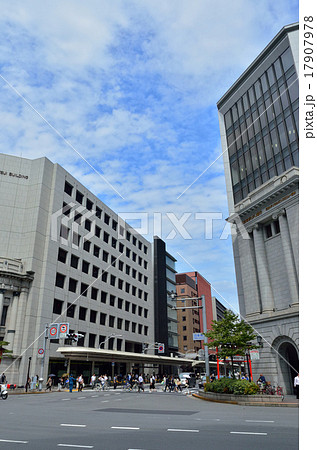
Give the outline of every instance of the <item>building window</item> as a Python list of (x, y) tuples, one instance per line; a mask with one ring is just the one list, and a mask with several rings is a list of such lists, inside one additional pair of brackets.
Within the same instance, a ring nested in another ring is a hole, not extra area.
[(130, 302), (126, 301), (125, 302), (125, 311), (128, 312), (129, 312), (130, 308)]
[(122, 328), (123, 319), (121, 318), (117, 318), (117, 328), (121, 330)]
[(130, 275), (130, 269), (131, 269), (129, 265), (126, 264), (126, 274), (129, 275)]
[(124, 253), (124, 245), (121, 243), (119, 243), (119, 251), (120, 253)]
[(111, 275), (110, 278), (110, 284), (111, 286), (115, 286), (116, 278), (114, 275)]
[(58, 273), (56, 273), (56, 277), (55, 286), (62, 288), (64, 287), (65, 277), (65, 275)]
[(93, 208), (93, 202), (91, 201), (87, 198), (86, 202), (86, 206), (87, 210), (91, 211)]
[(92, 323), (96, 323), (97, 313), (98, 312), (94, 310), (90, 310), (90, 322)]
[(147, 301), (148, 299), (148, 293), (146, 292), (144, 292), (144, 301)]
[(147, 318), (148, 316), (148, 309), (144, 308), (144, 318)]
[(130, 291), (130, 284), (126, 282), (125, 289), (125, 290), (128, 294)]
[(109, 327), (114, 328), (115, 324), (115, 317), (111, 315), (109, 317)]
[(71, 267), (75, 268), (76, 270), (78, 267), (79, 257), (76, 256), (72, 254), (71, 257), (71, 261), (70, 263)]
[(106, 323), (106, 314), (104, 313), (100, 313), (100, 325), (105, 325)]
[(73, 231), (72, 240), (73, 244), (75, 247), (79, 247), (80, 245), (81, 237), (78, 233), (74, 232)]
[(91, 231), (91, 226), (92, 222), (90, 220), (86, 219), (85, 221), (85, 225), (84, 226), (86, 230)]
[(76, 213), (74, 218), (74, 222), (79, 223), (77, 224), (81, 225), (82, 214), (80, 213)]
[(99, 258), (100, 252), (100, 248), (98, 246), (94, 245), (94, 253), (93, 251), (94, 256)]
[(92, 348), (96, 347), (95, 346), (96, 336), (96, 334), (89, 333), (89, 341), (88, 346)]
[(148, 333), (148, 326), (144, 326), (144, 335), (146, 335), (147, 337)]
[(84, 272), (84, 273), (88, 274), (89, 270), (90, 263), (84, 260), (82, 262), (82, 272)]
[(84, 196), (81, 192), (77, 190), (76, 193), (76, 201), (81, 204), (83, 203), (83, 200)]
[(89, 286), (87, 284), (83, 283), (81, 283), (81, 292), (80, 290), (81, 296), (87, 297), (87, 293)]
[(186, 316), (182, 316), (182, 321), (186, 321)]
[(144, 284), (147, 285), (148, 283), (148, 277), (144, 276)]
[(183, 331), (186, 331), (187, 327), (185, 326), (183, 326)]
[(142, 324), (138, 324), (138, 334), (142, 334), (142, 330), (143, 326)]
[(53, 312), (54, 314), (58, 314), (58, 315), (62, 314), (63, 301), (56, 299), (54, 299), (53, 308)]
[(277, 220), (275, 220), (270, 223), (264, 226), (265, 238), (268, 239), (278, 234), (280, 234), (280, 230), (279, 221)]
[(132, 322), (132, 332), (135, 333), (136, 331), (136, 323)]
[(97, 205), (96, 207), (96, 217), (100, 219), (101, 219), (102, 211)]
[(107, 295), (107, 293), (103, 291), (101, 291), (101, 301), (102, 303), (106, 303)]
[(131, 237), (131, 233), (127, 231), (126, 233), (126, 237), (127, 241), (130, 241)]
[(137, 242), (137, 240), (135, 236), (133, 236), (132, 241), (133, 245), (136, 246)]
[(123, 305), (123, 299), (122, 298), (118, 298), (118, 309), (122, 309)]
[(81, 320), (85, 321), (86, 319), (87, 308), (85, 308), (81, 306), (79, 308), (79, 320)]
[(135, 296), (136, 296), (136, 292), (137, 288), (134, 286), (132, 286), (132, 295)]
[(112, 244), (111, 244), (114, 249), (116, 249), (117, 241), (115, 238), (112, 238)]
[(67, 303), (67, 307), (66, 316), (69, 317), (74, 318), (76, 305), (69, 303)]
[(99, 268), (97, 266), (93, 266), (92, 275), (94, 278), (98, 278), (99, 274)]
[(144, 267), (147, 271), (148, 266), (148, 262), (144, 260)]
[(104, 221), (108, 226), (110, 221), (110, 216), (106, 213), (104, 213)]
[(116, 257), (112, 255), (111, 258), (111, 265), (114, 267), (116, 267), (116, 260), (117, 258)]
[(127, 246), (126, 248), (126, 255), (129, 259), (130, 257), (131, 251)]
[(142, 314), (143, 308), (140, 306), (138, 306), (138, 315), (141, 316), (142, 316)]
[(118, 337), (117, 342), (117, 351), (121, 351), (122, 349), (122, 339), (119, 339)]
[(66, 181), (65, 180), (64, 191), (64, 192), (68, 194), (70, 197), (72, 194), (73, 186), (69, 183)]
[(97, 300), (98, 296), (98, 289), (97, 289), (93, 287), (91, 289), (91, 297), (93, 300)]
[(60, 237), (66, 240), (68, 240), (70, 229), (64, 225), (62, 224), (61, 223), (60, 232)]
[(86, 333), (81, 331), (79, 331), (79, 334), (83, 335), (83, 337), (80, 337), (78, 340), (77, 346), (81, 346), (83, 347), (85, 343), (85, 337)]
[(181, 293), (185, 293), (185, 288), (181, 288)]
[(118, 287), (121, 291), (123, 288), (123, 280), (122, 279), (118, 279)]
[(124, 263), (123, 262), (119, 260), (119, 262), (118, 267), (120, 271), (123, 271), (124, 265)]
[(104, 231), (103, 236), (103, 241), (106, 243), (110, 242), (109, 241), (109, 235), (110, 237), (109, 233), (108, 233)]
[(118, 223), (114, 220), (112, 220), (112, 228), (115, 232), (117, 229)]
[(77, 285), (78, 281), (72, 278), (69, 278), (69, 288), (68, 288), (70, 292), (74, 292), (75, 293), (77, 289)]
[(108, 262), (109, 253), (105, 251), (103, 251), (103, 258), (102, 258), (104, 262)]
[(187, 341), (187, 336), (185, 334), (183, 337), (183, 341)]
[(63, 262), (61, 263), (66, 263), (67, 257), (68, 252), (60, 248), (59, 247), (58, 257), (58, 261)]
[(106, 283), (107, 283), (108, 273), (109, 272), (103, 272), (102, 275), (102, 281)]
[(84, 250), (88, 252), (90, 252), (91, 242), (89, 241), (84, 241), (83, 247), (83, 251)]
[(129, 331), (130, 325), (130, 321), (126, 320), (125, 321), (125, 331)]
[(115, 296), (111, 294), (110, 297), (110, 306), (113, 306), (114, 308), (115, 304)]
[(132, 314), (136, 314), (136, 304), (132, 304)]
[(144, 249), (143, 250), (146, 255), (147, 253), (148, 249), (144, 244)]

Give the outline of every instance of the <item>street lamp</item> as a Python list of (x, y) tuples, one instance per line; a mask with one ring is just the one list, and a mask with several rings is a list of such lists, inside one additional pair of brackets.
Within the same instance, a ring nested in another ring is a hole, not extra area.
[(260, 348), (263, 348), (262, 336), (261, 335), (257, 335), (257, 342)]
[[(199, 297), (186, 297), (188, 298), (180, 297), (181, 302), (182, 301), (191, 300), (201, 300), (202, 303), (201, 306), (197, 305), (198, 306), (189, 306), (175, 307), (172, 309), (202, 309), (203, 328), (204, 338), (204, 346), (205, 362), (205, 366), (206, 380), (209, 381), (210, 377), (209, 356), (207, 344), (208, 344), (208, 340), (206, 336), (205, 337), (205, 333), (207, 333), (207, 317), (205, 297), (206, 296), (202, 295)], [(173, 291), (172, 290), (170, 296), (172, 300), (176, 300), (177, 302), (177, 294)]]
[(29, 382), (30, 369), (30, 365), (32, 358), (33, 357), (29, 357), (28, 363), (28, 367), (27, 378), (25, 388), (26, 392), (28, 392)]
[(117, 335), (113, 333), (111, 334), (107, 337), (105, 341), (104, 341), (99, 344), (99, 349), (101, 349), (101, 346), (107, 342), (110, 338), (121, 337), (123, 336), (121, 335)]

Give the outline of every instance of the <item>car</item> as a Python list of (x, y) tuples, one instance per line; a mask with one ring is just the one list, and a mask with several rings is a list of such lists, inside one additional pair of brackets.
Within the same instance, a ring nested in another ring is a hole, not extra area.
[(196, 377), (195, 373), (187, 372), (186, 372), (178, 374), (182, 385), (185, 386), (187, 379), (189, 387), (195, 387), (196, 383)]

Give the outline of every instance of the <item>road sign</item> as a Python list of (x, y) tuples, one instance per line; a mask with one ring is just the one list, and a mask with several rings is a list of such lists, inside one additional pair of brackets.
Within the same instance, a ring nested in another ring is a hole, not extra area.
[(204, 340), (204, 336), (203, 333), (193, 333), (193, 340), (195, 341)]
[(160, 344), (158, 347), (158, 353), (164, 353), (165, 351), (165, 345), (164, 344)]
[(259, 350), (255, 349), (251, 349), (250, 352), (250, 357), (252, 361), (254, 360), (258, 360), (260, 359)]
[(48, 335), (49, 339), (58, 339), (59, 337), (59, 325), (58, 323), (54, 323), (49, 325)]
[[(244, 360), (247, 359), (243, 356), (238, 355), (234, 355), (233, 357), (233, 361), (240, 362), (246, 361)], [(226, 357), (227, 362), (228, 361), (231, 361), (231, 357)]]
[(39, 348), (38, 351), (38, 355), (37, 353), (38, 358), (44, 358), (45, 353), (43, 348)]
[(69, 332), (69, 323), (60, 323), (59, 326), (59, 338), (67, 338), (67, 336)]

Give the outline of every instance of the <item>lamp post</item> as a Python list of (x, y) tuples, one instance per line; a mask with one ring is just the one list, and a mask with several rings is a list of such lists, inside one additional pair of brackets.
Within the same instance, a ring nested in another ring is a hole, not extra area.
[(28, 364), (27, 378), (25, 388), (26, 392), (28, 392), (29, 382), (30, 369), (30, 365), (32, 358), (33, 357), (29, 357)]
[[(206, 381), (209, 381), (210, 377), (209, 356), (207, 343), (208, 345), (208, 339), (205, 335), (206, 332), (207, 334), (207, 318), (206, 307), (205, 296), (203, 295), (199, 297), (191, 297), (185, 298), (181, 297), (180, 300), (184, 301), (189, 300), (201, 300), (201, 306), (194, 306), (176, 307), (172, 308), (175, 309), (202, 309), (203, 326), (204, 340), (205, 365)], [(177, 301), (177, 295), (176, 293), (172, 291), (170, 295), (172, 299)]]
[(99, 349), (101, 349), (101, 346), (107, 342), (110, 338), (121, 337), (123, 336), (121, 335), (117, 335), (113, 333), (114, 334), (110, 334), (105, 340), (106, 341), (101, 342), (99, 345)]

